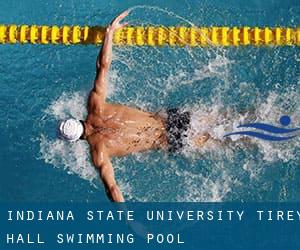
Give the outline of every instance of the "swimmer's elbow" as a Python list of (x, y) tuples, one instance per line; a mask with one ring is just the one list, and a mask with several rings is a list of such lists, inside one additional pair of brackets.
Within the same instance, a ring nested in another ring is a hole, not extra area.
[(102, 58), (102, 59), (99, 66), (101, 66), (97, 69), (101, 70), (100, 69), (104, 70), (108, 70), (111, 64), (111, 60), (112, 62), (111, 58), (110, 58), (106, 56), (107, 57)]
[[(94, 166), (94, 167), (100, 171), (100, 173), (103, 172), (105, 172), (105, 170), (107, 167), (105, 164), (104, 160), (101, 158), (100, 158), (98, 154), (93, 154), (92, 159)], [(103, 175), (103, 174), (104, 173), (100, 174)]]
[(104, 57), (100, 59), (101, 60), (97, 59), (96, 64), (96, 69), (98, 73), (100, 70), (104, 70), (108, 71), (109, 67), (110, 69), (111, 61), (113, 61), (109, 58), (107, 58), (107, 56)]

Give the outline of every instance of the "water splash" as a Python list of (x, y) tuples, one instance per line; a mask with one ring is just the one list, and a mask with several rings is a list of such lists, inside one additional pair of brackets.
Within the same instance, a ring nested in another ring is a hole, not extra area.
[(41, 135), (40, 142), (40, 150), (41, 158), (47, 163), (52, 165), (56, 167), (60, 167), (67, 171), (68, 174), (75, 174), (84, 179), (94, 184), (94, 180), (99, 176), (91, 163), (89, 155), (89, 149), (87, 144), (83, 142), (79, 142), (71, 144), (67, 144), (67, 143), (61, 140), (49, 140), (45, 135)]
[[(299, 82), (281, 82), (275, 84), (277, 80), (273, 74), (284, 62), (284, 58), (290, 58), (290, 52), (280, 51), (275, 63), (271, 63), (273, 59), (269, 54), (264, 56), (252, 49), (241, 50), (173, 48), (122, 47), (124, 48), (114, 48), (114, 58), (109, 81), (109, 101), (118, 102), (137, 107), (150, 111), (163, 111), (168, 107), (181, 107), (192, 112), (192, 122), (183, 155), (170, 156), (161, 152), (141, 153), (122, 158), (113, 159), (117, 180), (127, 200), (136, 201), (214, 201), (267, 199), (261, 194), (270, 188), (269, 180), (264, 177), (266, 167), (287, 162), (293, 167), (300, 162), (299, 150), (300, 144), (299, 138), (292, 143), (274, 144), (254, 139), (247, 142), (240, 141), (242, 137), (237, 135), (228, 143), (224, 141), (224, 135), (240, 124), (250, 122), (267, 121), (271, 123), (277, 122), (279, 117), (285, 113), (289, 114), (298, 127), (300, 122), (300, 94), (297, 88)], [(97, 175), (89, 159), (89, 150), (85, 142), (80, 142), (71, 146), (53, 137), (49, 134), (40, 136), (40, 158), (53, 166), (61, 168), (95, 184)], [(52, 102), (45, 111), (44, 127), (52, 127), (58, 120), (71, 116), (83, 119), (86, 114), (86, 100), (88, 89), (85, 93), (73, 92), (66, 93)], [(191, 140), (197, 135), (208, 131), (212, 139), (203, 148), (196, 148)], [(257, 77), (260, 73), (266, 78), (265, 86), (260, 86), (251, 75)], [(185, 21), (172, 13), (168, 13), (175, 19)], [(158, 10), (159, 14), (166, 11)], [(134, 7), (133, 11), (141, 7)]]
[[(250, 118), (249, 113), (243, 114), (234, 111), (223, 113), (223, 105), (219, 103), (211, 105), (200, 103), (192, 107), (185, 107), (184, 109), (192, 111), (192, 121), (188, 139), (183, 153), (186, 157), (180, 162), (164, 153), (140, 153), (121, 159), (114, 159), (113, 161), (118, 181), (127, 200), (152, 201), (164, 201), (168, 200), (187, 201), (220, 201), (226, 199), (227, 195), (231, 193), (234, 185), (242, 185), (234, 172), (237, 168), (236, 164), (237, 150), (242, 149), (246, 155), (246, 159), (239, 161), (238, 172), (242, 175), (248, 172), (252, 180), (257, 180), (266, 162), (274, 162), (280, 160), (287, 162), (292, 160), (296, 162), (300, 160), (297, 150), (300, 146), (300, 139), (290, 144), (273, 144), (253, 139), (249, 143), (257, 146), (260, 153), (255, 153), (252, 148), (236, 139), (236, 144), (224, 144), (223, 134), (235, 125)], [(42, 135), (40, 141), (41, 157), (45, 162), (64, 169), (71, 174), (75, 174), (92, 183), (98, 178), (89, 158), (89, 149), (85, 142), (70, 144), (57, 139), (52, 140)], [(80, 97), (79, 92), (71, 95), (65, 94), (60, 98), (52, 103), (46, 112), (56, 118), (63, 118), (70, 114), (78, 114), (85, 109), (84, 97)], [(255, 115), (256, 119), (264, 118), (274, 120), (281, 107), (274, 105), (279, 95), (270, 94), (266, 102), (258, 104)], [(196, 134), (207, 132), (217, 141), (210, 141), (203, 147), (199, 149), (193, 145), (192, 140)], [(178, 188), (176, 196), (167, 198), (163, 195), (166, 189), (172, 189), (175, 182)], [(155, 187), (151, 187), (151, 193), (147, 188), (161, 179), (170, 179), (164, 183), (164, 188), (162, 192), (158, 184), (157, 190), (155, 194)], [(212, 166), (208, 173), (199, 172), (199, 159), (202, 162), (200, 166)], [(271, 108), (272, 118), (261, 115), (267, 106)], [(261, 162), (251, 161), (255, 154), (262, 154)], [(299, 108), (294, 111), (293, 117), (300, 113)], [(295, 95), (295, 101), (300, 101), (300, 95)], [(149, 184), (143, 178), (146, 174)], [(188, 165), (190, 170), (183, 167)], [(165, 166), (160, 167), (163, 161)]]

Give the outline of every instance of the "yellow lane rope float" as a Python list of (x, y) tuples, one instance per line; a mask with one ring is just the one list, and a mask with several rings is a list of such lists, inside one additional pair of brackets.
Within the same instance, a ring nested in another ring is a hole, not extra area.
[[(127, 27), (115, 32), (114, 37), (114, 44), (119, 45), (154, 46), (162, 46), (166, 45), (173, 46), (189, 46), (193, 47), (198, 46), (243, 46), (247, 45), (260, 46), (300, 46), (300, 27), (276, 27), (272, 28), (266, 27), (193, 27), (171, 27), (156, 26), (144, 27)], [(62, 44), (66, 45), (85, 44), (99, 44), (103, 42), (105, 31), (105, 27), (93, 26), (95, 27), (81, 26), (59, 26), (15, 25), (0, 25), (0, 44), (12, 44), (19, 43), (23, 44), (27, 43), (36, 44)]]

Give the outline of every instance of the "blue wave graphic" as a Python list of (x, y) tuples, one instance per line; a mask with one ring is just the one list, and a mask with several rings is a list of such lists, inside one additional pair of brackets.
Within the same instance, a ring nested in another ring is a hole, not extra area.
[(297, 136), (295, 135), (291, 136), (283, 137), (274, 136), (261, 133), (252, 131), (241, 131), (239, 132), (235, 132), (227, 134), (223, 137), (227, 137), (233, 135), (245, 135), (250, 136), (261, 139), (271, 141), (283, 141), (295, 138)]
[[(298, 135), (282, 136), (285, 134), (290, 134), (295, 132), (300, 131), (300, 128), (296, 128), (290, 129), (281, 127), (277, 127), (269, 124), (263, 123), (250, 123), (246, 124), (243, 124), (238, 126), (237, 128), (251, 128), (260, 130), (263, 132), (247, 131), (241, 131), (229, 133), (224, 135), (224, 137), (227, 137), (233, 135), (245, 135), (257, 138), (264, 140), (273, 141), (283, 141), (292, 139), (296, 137)], [(291, 119), (288, 115), (284, 115), (280, 117), (279, 121), (281, 125), (286, 127), (287, 126), (291, 124)], [(264, 132), (282, 135), (280, 136), (267, 134), (263, 133)]]
[(262, 123), (250, 123), (248, 124), (244, 124), (237, 127), (238, 128), (253, 128), (262, 130), (268, 132), (278, 134), (283, 134), (290, 133), (298, 131), (300, 131), (300, 128), (290, 129), (276, 127), (268, 124)]

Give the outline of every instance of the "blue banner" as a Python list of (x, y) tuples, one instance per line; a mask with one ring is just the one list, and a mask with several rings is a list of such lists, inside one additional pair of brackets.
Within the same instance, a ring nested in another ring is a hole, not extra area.
[(141, 249), (259, 249), (300, 249), (300, 203), (128, 203), (122, 204), (98, 203), (50, 203), (46, 204), (14, 203), (1, 203), (1, 243), (0, 249)]

